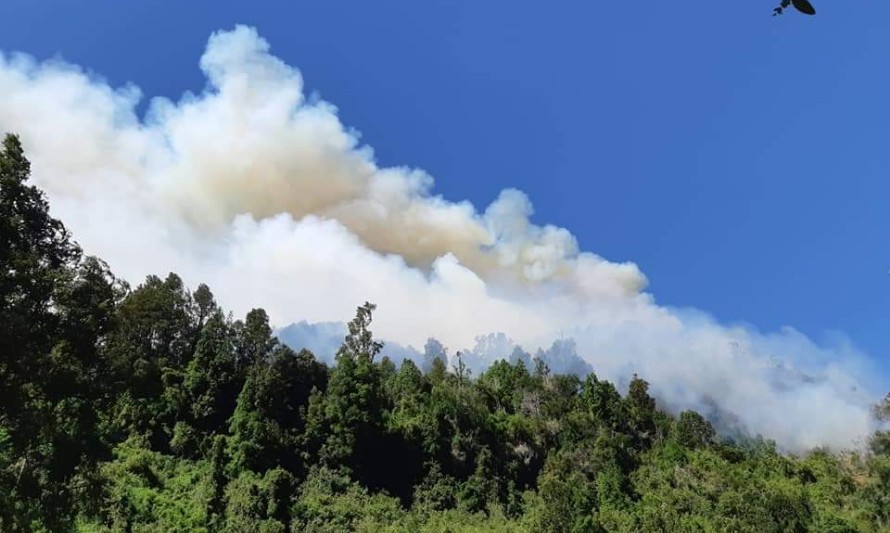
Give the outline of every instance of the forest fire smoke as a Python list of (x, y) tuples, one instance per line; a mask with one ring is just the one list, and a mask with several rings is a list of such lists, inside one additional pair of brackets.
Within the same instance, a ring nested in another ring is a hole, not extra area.
[(500, 331), (529, 351), (547, 345), (561, 334), (575, 339), (579, 354), (604, 378), (620, 381), (635, 371), (650, 381), (658, 398), (673, 409), (709, 407), (734, 415), (740, 428), (772, 438), (787, 449), (850, 445), (873, 430), (868, 404), (879, 396), (868, 378), (868, 360), (848, 344), (820, 345), (791, 329), (765, 334), (746, 327), (721, 325), (703, 312), (662, 307), (645, 291), (646, 279), (634, 263), (613, 263), (580, 248), (567, 229), (531, 223), (532, 204), (522, 192), (507, 188), (483, 211), (466, 202), (453, 202), (433, 194), (433, 178), (418, 169), (378, 167), (371, 152), (339, 119), (333, 105), (306, 97), (300, 73), (270, 54), (269, 46), (252, 28), (240, 27), (212, 35), (199, 64), (209, 83), (204, 92), (174, 100), (152, 99), (143, 119), (135, 112), (142, 95), (135, 87), (114, 88), (74, 66), (57, 61), (39, 63), (24, 55), (0, 56), (0, 130), (19, 133), (33, 165), (35, 183), (47, 191), (54, 214), (66, 222), (85, 249), (106, 259), (117, 274), (136, 284), (146, 275), (177, 271), (190, 286), (206, 281), (224, 306), (242, 314), (252, 307), (263, 306), (278, 325), (304, 319), (313, 322), (346, 321), (357, 304), (368, 300), (379, 305), (374, 332), (386, 339), (419, 346), (430, 336), (455, 350), (472, 345), (478, 334)]

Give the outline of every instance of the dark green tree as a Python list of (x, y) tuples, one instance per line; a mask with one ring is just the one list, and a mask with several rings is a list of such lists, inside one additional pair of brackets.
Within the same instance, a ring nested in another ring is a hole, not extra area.
[(648, 394), (649, 383), (634, 374), (629, 386), (628, 393), (624, 401), (627, 418), (627, 424), (633, 437), (634, 446), (639, 450), (648, 449), (656, 438), (656, 401)]
[(0, 475), (0, 492), (6, 493), (7, 504), (0, 505), (0, 526), (7, 531), (28, 530), (41, 521), (49, 528), (64, 528), (72, 516), (72, 489), (68, 486), (78, 471), (89, 467), (102, 454), (95, 413), (100, 410), (105, 368), (97, 350), (110, 330), (120, 287), (102, 262), (94, 258), (83, 259), (80, 248), (73, 242), (62, 222), (52, 217), (42, 190), (28, 184), (31, 169), (18, 136), (6, 135), (0, 151), (0, 348), (0, 425), (3, 435), (3, 461), (7, 466), (6, 475)]
[(185, 389), (189, 412), (189, 421), (203, 435), (210, 435), (224, 428), (225, 422), (234, 412), (236, 398), (243, 385), (244, 377), (237, 369), (234, 344), (234, 336), (228, 323), (221, 312), (214, 312), (208, 319), (202, 330), (195, 352), (186, 369), (183, 385)]
[(693, 411), (683, 411), (675, 422), (672, 435), (679, 444), (690, 449), (695, 449), (711, 445), (714, 441), (715, 435), (715, 431), (712, 425), (698, 413)]
[(357, 309), (356, 317), (347, 325), (349, 332), (336, 356), (337, 365), (332, 371), (324, 399), (323, 426), (316, 424), (312, 427), (324, 427), (326, 435), (319, 453), (322, 462), (334, 468), (341, 467), (358, 479), (368, 481), (374, 478), (370, 472), (380, 465), (379, 447), (383, 444), (384, 424), (384, 413), (386, 409), (386, 398), (379, 367), (373, 361), (382, 348), (382, 343), (374, 340), (370, 328), (374, 306), (367, 303)]

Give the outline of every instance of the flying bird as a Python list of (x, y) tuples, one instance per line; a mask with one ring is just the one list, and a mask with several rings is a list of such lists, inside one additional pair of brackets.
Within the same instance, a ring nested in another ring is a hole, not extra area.
[(782, 14), (785, 8), (792, 4), (798, 11), (808, 15), (814, 15), (816, 12), (814, 8), (808, 0), (782, 0), (779, 7), (774, 8), (773, 12), (773, 16)]

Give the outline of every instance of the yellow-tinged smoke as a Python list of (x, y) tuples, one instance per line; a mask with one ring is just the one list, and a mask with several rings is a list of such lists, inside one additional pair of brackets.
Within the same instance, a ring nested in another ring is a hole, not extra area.
[[(0, 56), (0, 130), (19, 132), (33, 164), (35, 182), (48, 192), (53, 208), (88, 251), (104, 257), (118, 274), (136, 283), (146, 274), (178, 271), (190, 285), (207, 281), (223, 305), (241, 313), (254, 306), (264, 306), (275, 322), (348, 320), (357, 304), (368, 300), (380, 305), (374, 330), (384, 338), (418, 346), (430, 335), (455, 349), (471, 346), (477, 334), (501, 331), (531, 350), (563, 334), (575, 337), (581, 354), (606, 378), (617, 380), (635, 370), (650, 380), (660, 398), (673, 408), (699, 407), (706, 400), (737, 416), (743, 426), (795, 450), (817, 445), (846, 446), (873, 429), (867, 405), (873, 397), (861, 355), (848, 345), (820, 346), (790, 329), (767, 335), (747, 328), (721, 326), (700, 312), (675, 310), (656, 305), (636, 264), (614, 263), (582, 250), (567, 229), (531, 224), (532, 205), (523, 193), (507, 188), (482, 212), (467, 202), (452, 202), (433, 194), (433, 178), (418, 169), (378, 167), (369, 148), (360, 145), (356, 134), (343, 125), (330, 103), (306, 100), (300, 73), (269, 54), (269, 45), (251, 28), (239, 27), (212, 35), (199, 64), (209, 83), (205, 92), (178, 100), (154, 99), (143, 121), (134, 112), (141, 95), (135, 87), (115, 89), (75, 67), (58, 61), (39, 64), (26, 56)], [(800, 380), (800, 368), (812, 377)]]

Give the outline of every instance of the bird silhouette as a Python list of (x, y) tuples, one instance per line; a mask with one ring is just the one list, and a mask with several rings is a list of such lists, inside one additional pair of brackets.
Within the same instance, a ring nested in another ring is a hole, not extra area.
[(779, 6), (773, 9), (773, 16), (782, 14), (789, 5), (793, 5), (799, 12), (809, 15), (814, 15), (816, 12), (814, 7), (810, 4), (809, 0), (782, 0)]

